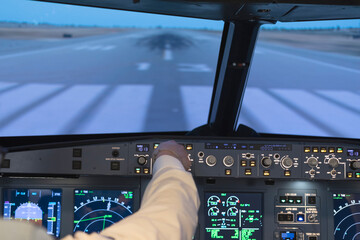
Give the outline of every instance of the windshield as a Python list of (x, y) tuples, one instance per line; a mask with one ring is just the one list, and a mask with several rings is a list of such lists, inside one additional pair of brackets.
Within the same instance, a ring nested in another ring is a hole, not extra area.
[(223, 25), (223, 22), (147, 14), (22, 0), (4, 1), (0, 10), (0, 136), (112, 133), (174, 131), (187, 131), (207, 122)]
[(360, 20), (346, 20), (342, 21), (332, 21), (293, 23), (281, 23), (274, 25), (265, 25), (261, 28), (256, 46), (247, 86), (240, 114), (239, 123), (247, 125), (259, 132), (267, 133), (354, 138), (360, 137), (360, 69)]

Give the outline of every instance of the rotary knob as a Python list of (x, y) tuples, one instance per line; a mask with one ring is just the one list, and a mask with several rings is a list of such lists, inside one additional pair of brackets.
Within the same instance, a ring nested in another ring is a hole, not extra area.
[(338, 167), (339, 163), (339, 160), (336, 158), (330, 158), (328, 163), (330, 167), (334, 168)]
[(350, 164), (351, 169), (355, 170), (360, 169), (360, 161), (352, 161)]
[(147, 163), (147, 159), (143, 156), (139, 156), (141, 157), (138, 157), (137, 161), (139, 165), (143, 166), (144, 165)]
[(313, 168), (318, 166), (318, 160), (314, 157), (310, 157), (309, 159), (308, 157), (307, 163), (309, 166)]
[(264, 157), (261, 159), (261, 163), (264, 168), (267, 168), (271, 166), (272, 164), (272, 160), (268, 157)]
[(225, 156), (223, 160), (223, 164), (227, 167), (231, 167), (234, 163), (234, 158), (231, 156)]
[(212, 166), (216, 165), (217, 160), (215, 156), (211, 155), (209, 155), (206, 159), (206, 163), (207, 165), (212, 167)]
[(282, 164), (285, 168), (289, 168), (293, 166), (293, 160), (289, 157), (287, 156), (282, 159)]

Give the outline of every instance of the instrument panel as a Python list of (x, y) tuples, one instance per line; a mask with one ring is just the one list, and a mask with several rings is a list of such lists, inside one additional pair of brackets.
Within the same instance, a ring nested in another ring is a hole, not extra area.
[(137, 139), (120, 139), (103, 142), (76, 142), (60, 146), (34, 146), (13, 150), (6, 154), (1, 164), (2, 177), (0, 179), (2, 206), (2, 217), (10, 219), (21, 219), (33, 222), (46, 228), (48, 233), (56, 237), (63, 237), (76, 231), (97, 232), (137, 211), (140, 205), (142, 195), (152, 175), (152, 153), (164, 140), (173, 139), (184, 145), (193, 164), (191, 170), (198, 188), (201, 202), (199, 213), (199, 223), (194, 239), (277, 239), (281, 240), (360, 239), (360, 214), (360, 192), (359, 188), (360, 174), (360, 145), (355, 142), (346, 141), (342, 142), (329, 140), (325, 142), (276, 139), (270, 140), (225, 138), (227, 139), (207, 139), (168, 137), (154, 137)]

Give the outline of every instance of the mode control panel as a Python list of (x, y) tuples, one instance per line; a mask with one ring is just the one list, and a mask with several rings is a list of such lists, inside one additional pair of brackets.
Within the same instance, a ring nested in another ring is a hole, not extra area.
[(9, 149), (1, 164), (1, 171), (5, 174), (26, 174), (97, 175), (101, 174), (110, 175), (133, 176), (151, 176), (152, 172), (153, 160), (152, 154), (161, 142), (173, 139), (184, 146), (192, 163), (191, 173), (196, 177), (254, 178), (324, 180), (360, 180), (360, 143), (331, 141), (323, 142), (276, 139), (271, 140), (251, 138), (247, 139), (226, 138), (218, 139), (200, 139), (192, 137), (166, 137), (140, 139), (122, 140), (100, 143), (72, 142), (68, 147), (48, 148), (41, 146), (28, 147), (24, 150), (15, 150)]
[(315, 190), (290, 190), (279, 190), (275, 200), (275, 220), (277, 227), (274, 233), (274, 239), (285, 240), (292, 239), (303, 240), (320, 239), (320, 201)]

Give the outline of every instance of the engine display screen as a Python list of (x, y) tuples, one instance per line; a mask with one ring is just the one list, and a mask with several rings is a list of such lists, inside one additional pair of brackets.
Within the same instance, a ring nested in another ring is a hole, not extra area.
[(360, 193), (352, 194), (338, 193), (334, 193), (333, 196), (334, 210), (333, 208), (334, 214), (334, 239), (338, 240), (347, 239), (358, 239), (360, 234)]
[(134, 203), (133, 199), (134, 195), (132, 191), (110, 190), (75, 190), (74, 195), (75, 196), (74, 201), (74, 232), (81, 231), (88, 233), (96, 232), (100, 232), (107, 227), (125, 218), (133, 213), (133, 207)]
[(262, 201), (262, 193), (229, 193), (231, 192), (221, 193), (207, 192), (205, 195), (206, 202), (205, 209), (205, 216), (207, 216), (205, 221), (206, 239), (227, 239), (258, 240), (262, 239), (262, 220), (263, 216)]
[(4, 205), (3, 218), (9, 220), (27, 221), (46, 228), (48, 234), (56, 237), (60, 236), (61, 205), (61, 199), (62, 193), (61, 189), (3, 189), (3, 201)]

